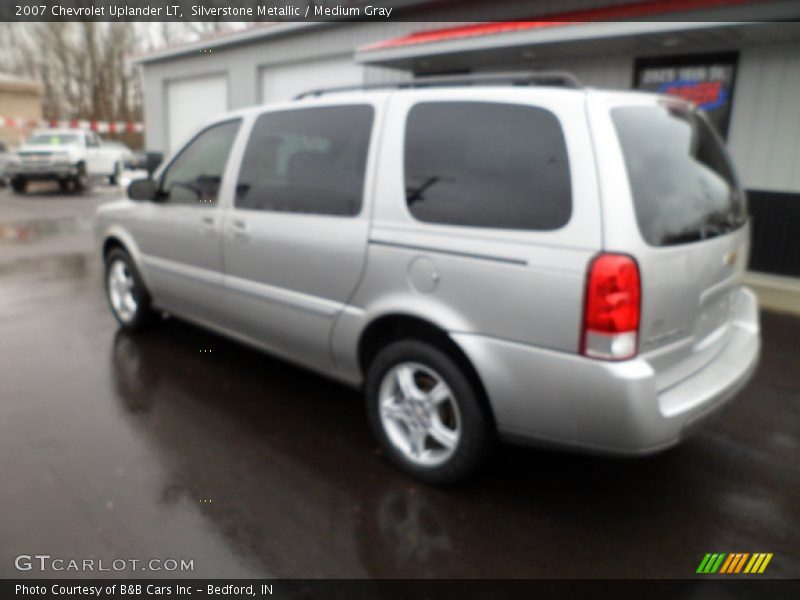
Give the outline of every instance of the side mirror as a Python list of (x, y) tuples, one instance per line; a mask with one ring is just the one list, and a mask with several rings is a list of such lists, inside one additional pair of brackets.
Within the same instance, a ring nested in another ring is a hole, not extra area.
[(151, 201), (155, 199), (157, 194), (157, 187), (156, 182), (151, 179), (138, 179), (131, 182), (128, 187), (128, 195), (132, 200), (145, 201)]
[(148, 173), (148, 176), (151, 177), (155, 171), (163, 161), (163, 154), (156, 152), (147, 152), (145, 160), (145, 167)]

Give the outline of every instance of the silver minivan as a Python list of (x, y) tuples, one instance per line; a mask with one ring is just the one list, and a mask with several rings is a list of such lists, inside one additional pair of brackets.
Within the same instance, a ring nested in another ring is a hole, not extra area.
[(289, 103), (238, 110), (208, 123), (147, 179), (132, 182), (128, 198), (102, 206), (97, 213), (109, 306), (122, 327), (137, 331), (167, 312), (365, 390), (368, 419), (388, 458), (416, 478), (437, 484), (462, 479), (482, 464), (497, 438), (621, 455), (649, 454), (671, 447), (722, 406), (748, 381), (758, 361), (760, 338), (756, 299), (741, 283), (749, 255), (749, 228), (744, 195), (721, 139), (698, 110), (681, 100), (644, 93), (583, 90), (564, 75), (523, 74), (496, 78), (424, 80), (381, 89), (318, 91)]

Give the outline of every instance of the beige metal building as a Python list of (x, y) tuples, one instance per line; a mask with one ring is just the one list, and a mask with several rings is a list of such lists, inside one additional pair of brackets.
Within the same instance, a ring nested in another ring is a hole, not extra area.
[(37, 82), (2, 73), (0, 73), (0, 122), (0, 139), (9, 145), (14, 146), (21, 142), (38, 124), (42, 117), (42, 86)]

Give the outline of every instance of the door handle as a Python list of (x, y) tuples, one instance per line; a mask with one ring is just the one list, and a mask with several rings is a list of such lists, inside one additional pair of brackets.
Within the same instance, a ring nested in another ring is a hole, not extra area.
[(215, 235), (216, 233), (215, 221), (214, 217), (209, 215), (210, 216), (203, 216), (201, 219), (201, 225), (200, 230), (202, 234), (209, 235)]
[(230, 229), (233, 240), (244, 241), (248, 241), (250, 238), (247, 223), (239, 219), (235, 219), (231, 221), (231, 225)]

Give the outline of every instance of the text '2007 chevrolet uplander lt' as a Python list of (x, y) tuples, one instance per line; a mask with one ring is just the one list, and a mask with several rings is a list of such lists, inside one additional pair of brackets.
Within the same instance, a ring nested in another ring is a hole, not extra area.
[(442, 483), (464, 478), (482, 464), (496, 438), (616, 454), (647, 454), (675, 445), (702, 419), (718, 409), (748, 381), (758, 361), (760, 338), (756, 300), (741, 283), (749, 253), (749, 229), (744, 196), (721, 140), (701, 113), (682, 100), (648, 94), (583, 90), (568, 75), (521, 74), (406, 83), (400, 88), (317, 91), (290, 103), (237, 111), (209, 123), (148, 179), (131, 183), (128, 198), (99, 208), (98, 221), (110, 307), (122, 327), (139, 330), (163, 310), (364, 389), (371, 426), (391, 460), (420, 480)]

